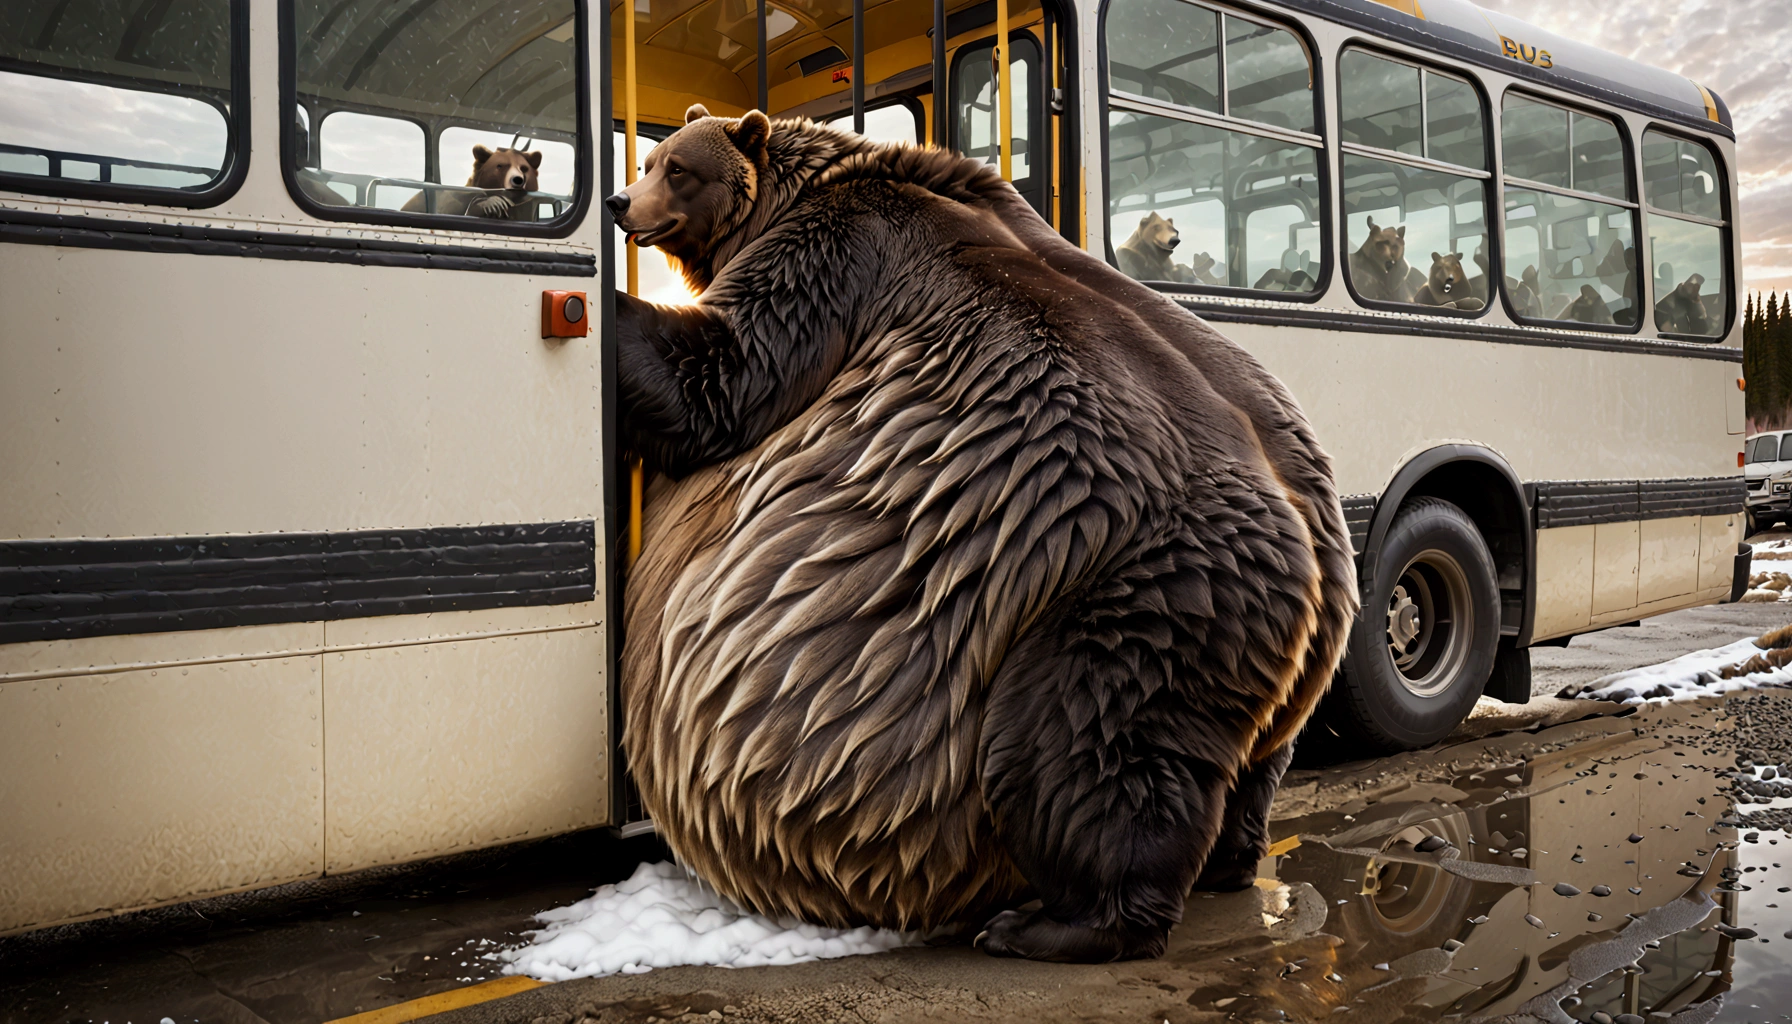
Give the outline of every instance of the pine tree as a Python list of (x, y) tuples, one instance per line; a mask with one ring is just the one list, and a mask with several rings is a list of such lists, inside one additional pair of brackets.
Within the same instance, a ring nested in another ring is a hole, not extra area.
[(1743, 376), (1747, 384), (1746, 401), (1746, 415), (1751, 424), (1761, 418), (1761, 404), (1760, 399), (1764, 378), (1761, 366), (1762, 358), (1763, 337), (1757, 319), (1761, 312), (1755, 293), (1750, 293), (1745, 310), (1743, 336)]
[(1775, 419), (1782, 403), (1779, 388), (1779, 331), (1780, 313), (1777, 293), (1770, 293), (1765, 310), (1760, 316), (1758, 332), (1761, 339), (1761, 373), (1759, 393), (1759, 414), (1758, 425), (1763, 429)]
[(1777, 428), (1785, 425), (1792, 407), (1792, 291), (1781, 297), (1771, 323), (1765, 333), (1769, 341), (1768, 349), (1772, 354), (1773, 389), (1767, 413), (1769, 422)]

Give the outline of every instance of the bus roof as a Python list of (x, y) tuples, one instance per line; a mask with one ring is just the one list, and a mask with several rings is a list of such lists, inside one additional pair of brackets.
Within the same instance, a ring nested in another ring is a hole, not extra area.
[(1468, 0), (1273, 0), (1282, 6), (1351, 26), (1448, 57), (1527, 79), (1545, 87), (1575, 94), (1734, 139), (1731, 117), (1723, 101), (1713, 92), (1681, 76), (1549, 32), (1509, 16), (1485, 10)]

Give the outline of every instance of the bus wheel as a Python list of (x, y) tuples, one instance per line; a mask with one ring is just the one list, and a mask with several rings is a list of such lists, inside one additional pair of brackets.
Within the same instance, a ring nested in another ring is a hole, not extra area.
[(1379, 554), (1377, 577), (1354, 626), (1342, 672), (1335, 683), (1326, 711), (1342, 738), (1356, 740), (1381, 752), (1415, 749), (1444, 739), (1475, 705), (1492, 673), (1500, 631), (1499, 593), (1493, 560), (1474, 522), (1457, 505), (1433, 497), (1417, 497), (1400, 509), (1386, 535)]

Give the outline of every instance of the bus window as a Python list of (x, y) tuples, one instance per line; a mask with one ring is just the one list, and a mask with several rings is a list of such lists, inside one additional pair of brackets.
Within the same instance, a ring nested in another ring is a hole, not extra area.
[[(866, 109), (864, 138), (881, 143), (919, 143), (922, 136), (922, 116), (918, 108), (913, 108), (903, 103), (891, 103), (882, 106)], [(849, 113), (825, 121), (826, 126), (849, 132), (853, 130), (853, 116)], [(1018, 146), (1013, 153), (1013, 164), (1018, 175), (1021, 165), (1020, 152)], [(1018, 120), (1024, 109), (1023, 103), (1017, 98), (1013, 116)], [(987, 57), (983, 63), (987, 67)]]
[[(1045, 153), (1041, 98), (1037, 93), (1040, 83), (1038, 46), (1030, 37), (1016, 34), (1010, 40), (1011, 96), (1011, 136), (1010, 149), (1011, 184), (1043, 216), (1049, 216), (1044, 169), (1034, 158)], [(996, 84), (992, 78), (993, 40), (980, 44), (968, 44), (959, 50), (952, 72), (954, 146), (967, 157), (982, 160), (995, 167), (999, 162), (999, 129), (997, 123)], [(872, 128), (868, 117), (867, 132)]]
[(1453, 315), (1477, 315), (1486, 308), (1489, 297), (1485, 141), (1479, 97), (1471, 83), (1426, 68), (1352, 49), (1340, 58), (1340, 133), (1348, 146), (1341, 160), (1343, 191), (1342, 213), (1346, 276), (1357, 298), (1366, 303), (1406, 304)]
[[(172, 6), (65, 0), (59, 3), (9, 3), (0, 7), (0, 81), (8, 101), (0, 104), (0, 177), (8, 189), (56, 194), (113, 195), (147, 189), (194, 196), (215, 188), (225, 175), (230, 139), (229, 113), (232, 108), (231, 6), (227, 0), (197, 0)], [(151, 192), (145, 200), (182, 202), (178, 197), (156, 199)]]
[(338, 219), (389, 219), (395, 215), (440, 216), (465, 229), (514, 230), (514, 225), (555, 221), (572, 209), (579, 182), (576, 162), (580, 81), (575, 0), (527, 0), (495, 6), (475, 0), (293, 0), (294, 89), (299, 108), (287, 116), (298, 129), (291, 155), (295, 198), (314, 213)]
[(1610, 326), (1640, 327), (1634, 211), (1620, 132), (1610, 120), (1569, 110), (1513, 94), (1505, 98), (1501, 128), (1504, 151), (1506, 237), (1528, 234), (1536, 239), (1535, 248), (1508, 246), (1503, 273), (1514, 313), (1522, 318)]
[(1324, 257), (1319, 241), (1318, 141), (1315, 135), (1311, 65), (1304, 44), (1286, 29), (1178, 0), (1113, 0), (1105, 19), (1110, 91), (1108, 193), (1110, 239), (1117, 267), (1136, 280), (1311, 294), (1317, 287)]
[(1723, 211), (1716, 161), (1706, 145), (1650, 130), (1643, 134), (1644, 195), (1648, 206), (1649, 249), (1654, 268), (1655, 324), (1660, 333), (1715, 338), (1724, 331), (1728, 291)]
[(344, 194), (343, 186), (357, 180), (365, 187), (347, 190), (348, 201), (357, 205), (397, 210), (420, 193), (420, 189), (382, 184), (396, 180), (420, 181), (425, 177), (425, 129), (414, 121), (337, 110), (325, 116), (319, 128), (321, 165), (356, 176), (337, 180), (333, 191)]

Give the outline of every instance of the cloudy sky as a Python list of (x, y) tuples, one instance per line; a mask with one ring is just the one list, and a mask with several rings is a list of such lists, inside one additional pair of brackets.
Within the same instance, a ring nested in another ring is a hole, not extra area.
[(1679, 73), (1723, 95), (1737, 127), (1741, 189), (1745, 288), (1784, 291), (1792, 287), (1792, 0), (1476, 0), (1483, 8), (1501, 11), (1560, 34)]

